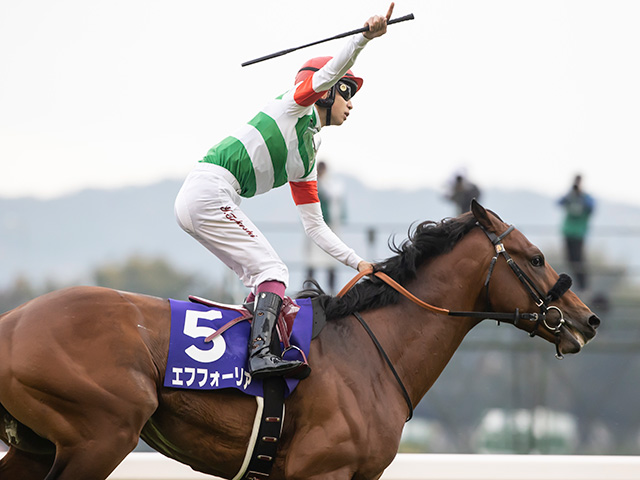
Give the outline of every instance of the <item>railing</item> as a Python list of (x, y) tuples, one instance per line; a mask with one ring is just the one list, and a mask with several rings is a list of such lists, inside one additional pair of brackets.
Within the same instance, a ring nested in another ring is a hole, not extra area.
[[(436, 454), (399, 454), (384, 474), (381, 480), (604, 480), (637, 480), (640, 476), (640, 456), (577, 456), (503, 455), (458, 455)], [(186, 466), (155, 453), (133, 453), (127, 457), (108, 479), (113, 480), (182, 480), (203, 479), (216, 480), (214, 477), (195, 472)]]

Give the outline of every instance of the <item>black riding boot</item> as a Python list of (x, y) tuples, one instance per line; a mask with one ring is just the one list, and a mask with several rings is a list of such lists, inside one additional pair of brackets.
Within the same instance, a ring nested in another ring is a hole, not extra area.
[(302, 362), (297, 360), (292, 361), (284, 360), (270, 351), (271, 340), (283, 300), (276, 294), (269, 292), (260, 292), (257, 297), (251, 329), (251, 337), (249, 345), (249, 370), (253, 378), (262, 378), (272, 376), (296, 376), (308, 367)]

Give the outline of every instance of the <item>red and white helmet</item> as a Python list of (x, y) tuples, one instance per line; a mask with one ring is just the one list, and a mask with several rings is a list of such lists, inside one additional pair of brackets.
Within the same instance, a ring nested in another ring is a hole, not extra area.
[[(300, 68), (295, 78), (295, 85), (305, 80), (310, 77), (332, 59), (334, 57), (328, 56), (324, 57), (316, 57), (309, 60)], [(341, 79), (355, 88), (352, 92), (351, 97), (362, 87), (363, 79), (355, 76), (351, 70), (348, 70)], [(319, 106), (327, 108), (331, 107), (335, 98), (335, 86), (331, 88), (330, 93), (327, 98), (321, 99), (316, 102)]]

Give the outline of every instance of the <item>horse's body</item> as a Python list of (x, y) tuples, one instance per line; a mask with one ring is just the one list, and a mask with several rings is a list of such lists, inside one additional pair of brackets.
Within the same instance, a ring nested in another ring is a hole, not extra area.
[[(75, 287), (44, 295), (0, 317), (0, 436), (11, 448), (0, 462), (0, 479), (45, 480), (105, 479), (142, 438), (160, 452), (205, 473), (230, 478), (236, 475), (244, 458), (256, 410), (256, 400), (234, 390), (204, 392), (169, 389), (162, 386), (169, 342), (170, 312), (168, 300), (94, 287)], [(326, 313), (335, 315), (312, 343), (309, 358), (313, 370), (288, 399), (282, 436), (271, 479), (378, 479), (394, 457), (409, 410), (400, 388), (363, 328), (348, 311), (357, 308), (380, 341), (415, 406), (434, 383), (469, 330), (480, 320), (469, 318), (448, 318), (424, 309), (392, 292), (379, 282), (367, 281), (357, 285), (344, 299), (330, 298)], [(490, 300), (495, 311), (538, 310), (504, 261), (497, 262), (487, 292), (483, 286), (495, 249), (481, 229), (473, 226), (475, 220), (469, 214), (455, 221), (466, 229), (434, 252), (421, 252), (416, 234), (409, 247), (382, 265), (407, 273), (396, 278), (418, 297), (453, 310), (484, 310)], [(566, 324), (557, 334), (542, 327), (536, 333), (557, 344), (559, 352), (575, 353), (594, 336), (599, 320), (571, 291), (553, 303), (563, 311)], [(548, 290), (559, 277), (551, 267), (532, 261), (541, 253), (516, 230), (503, 243), (513, 257), (539, 286)], [(476, 204), (473, 211), (483, 228), (500, 235), (508, 226)], [(533, 330), (533, 322), (522, 327)]]

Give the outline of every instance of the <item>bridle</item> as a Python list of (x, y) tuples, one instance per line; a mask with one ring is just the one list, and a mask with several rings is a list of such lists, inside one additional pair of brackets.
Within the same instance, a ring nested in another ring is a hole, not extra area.
[[(544, 294), (538, 286), (522, 269), (509, 254), (503, 244), (503, 239), (515, 229), (513, 225), (508, 227), (502, 234), (498, 235), (477, 224), (492, 243), (495, 249), (495, 254), (492, 258), (484, 284), (489, 311), (454, 311), (434, 306), (418, 298), (382, 271), (376, 271), (372, 269), (358, 273), (351, 281), (344, 286), (337, 296), (341, 297), (357, 283), (362, 277), (372, 275), (383, 281), (413, 302), (425, 309), (439, 314), (457, 317), (465, 317), (496, 320), (498, 323), (503, 322), (518, 326), (522, 320), (535, 323), (533, 330), (528, 334), (533, 337), (543, 328), (555, 335), (556, 357), (562, 360), (563, 356), (559, 349), (561, 329), (565, 323), (563, 312), (559, 307), (549, 304), (553, 301), (558, 299), (568, 291), (572, 282), (570, 277), (563, 273), (548, 293)], [(491, 302), (489, 296), (489, 285), (496, 264), (500, 256), (504, 257), (506, 262), (540, 310), (540, 312), (522, 313), (517, 307), (513, 313), (491, 311)], [(409, 407), (409, 414), (407, 421), (412, 418), (413, 408), (410, 398), (400, 378), (377, 339), (360, 314), (356, 312), (354, 314), (370, 336), (400, 385), (404, 397)], [(547, 316), (550, 311), (556, 311), (560, 317), (558, 323), (555, 327), (549, 324)]]
[[(556, 336), (556, 357), (559, 359), (564, 358), (558, 348), (560, 331), (565, 322), (563, 312), (557, 307), (549, 304), (553, 301), (558, 299), (571, 287), (571, 280), (569, 276), (561, 273), (555, 285), (545, 295), (541, 290), (518, 265), (509, 254), (501, 241), (516, 228), (512, 225), (505, 232), (498, 236), (481, 226), (480, 227), (495, 247), (495, 255), (492, 259), (484, 285), (488, 304), (492, 305), (489, 298), (489, 285), (494, 268), (500, 255), (504, 257), (507, 263), (539, 309), (540, 313), (520, 313), (516, 308), (511, 322), (498, 318), (504, 315), (508, 316), (511, 314), (501, 314), (497, 312), (488, 312), (488, 318), (500, 321), (506, 321), (516, 326), (521, 318), (537, 323), (529, 335), (534, 338), (541, 325)], [(547, 314), (552, 310), (558, 312), (559, 318), (557, 326), (551, 326), (547, 320)], [(458, 312), (454, 312), (449, 314), (456, 317)], [(471, 316), (477, 317), (477, 313)]]

